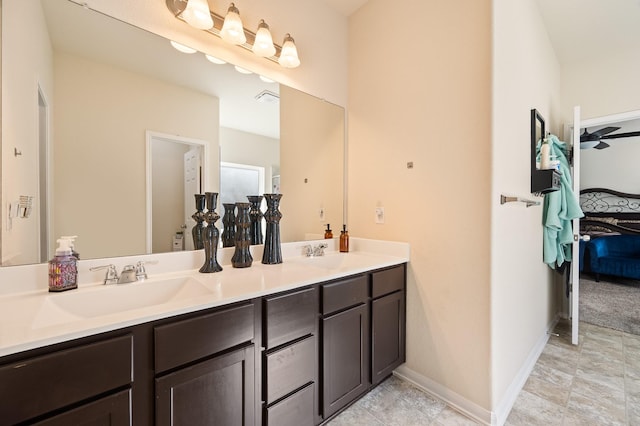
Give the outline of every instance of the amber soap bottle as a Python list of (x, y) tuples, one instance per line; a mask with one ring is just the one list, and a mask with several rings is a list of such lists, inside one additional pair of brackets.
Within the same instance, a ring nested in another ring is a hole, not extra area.
[(343, 225), (343, 230), (341, 231), (340, 238), (340, 252), (344, 253), (349, 252), (349, 235), (347, 230), (346, 229), (346, 225)]
[(328, 224), (326, 225), (327, 229), (325, 230), (324, 237), (326, 239), (331, 239), (333, 238), (333, 234), (331, 229), (330, 228), (330, 224)]

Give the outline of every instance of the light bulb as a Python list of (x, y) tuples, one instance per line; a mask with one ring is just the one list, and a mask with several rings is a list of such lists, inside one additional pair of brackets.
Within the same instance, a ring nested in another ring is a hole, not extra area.
[(240, 67), (236, 65), (236, 66), (233, 67), (240, 73), (245, 74), (252, 74), (253, 72), (244, 68)]
[(179, 43), (172, 40), (170, 40), (170, 44), (177, 50), (183, 53), (191, 54), (197, 52), (197, 50)]
[(246, 41), (243, 25), (239, 13), (239, 11), (232, 2), (230, 5), (221, 30), (221, 35), (222, 39), (230, 43), (238, 45), (244, 44)]
[(279, 60), (278, 61), (280, 65), (286, 68), (295, 68), (300, 65), (300, 61), (298, 55), (297, 50), (294, 39), (289, 35), (291, 34), (286, 34), (282, 48)]
[(263, 57), (270, 57), (274, 55), (276, 51), (268, 25), (266, 24), (264, 20), (261, 20), (258, 26), (252, 50), (256, 55)]
[(213, 22), (207, 0), (189, 0), (185, 9), (182, 13), (182, 16), (187, 23), (192, 26), (199, 29), (206, 30), (213, 27)]

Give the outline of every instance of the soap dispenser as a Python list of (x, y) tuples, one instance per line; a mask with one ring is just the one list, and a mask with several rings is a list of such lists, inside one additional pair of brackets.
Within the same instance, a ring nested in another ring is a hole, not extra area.
[(49, 263), (49, 292), (59, 292), (77, 288), (77, 258), (73, 255), (73, 251), (71, 247), (71, 241), (67, 238), (61, 238), (57, 240), (59, 245), (57, 249), (54, 257)]
[(325, 230), (324, 237), (326, 239), (332, 239), (333, 237), (332, 231), (330, 228), (330, 224), (328, 224), (326, 225), (327, 229)]
[(68, 246), (70, 247), (72, 255), (77, 259), (75, 260), (80, 260), (80, 258), (79, 254), (75, 249), (75, 241), (77, 237), (76, 235), (72, 236), (62, 236), (59, 238), (64, 239), (69, 241)]
[(340, 238), (340, 242), (339, 246), (340, 248), (340, 252), (346, 253), (349, 252), (349, 235), (345, 224), (343, 224), (343, 230), (341, 231)]

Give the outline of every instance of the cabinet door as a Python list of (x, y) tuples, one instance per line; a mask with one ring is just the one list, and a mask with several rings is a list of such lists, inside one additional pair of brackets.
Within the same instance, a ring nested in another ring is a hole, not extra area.
[(323, 319), (322, 324), (323, 382), (322, 380), (323, 414), (325, 419), (355, 399), (368, 389), (369, 383), (368, 371), (369, 361), (369, 334), (368, 305), (364, 304)]
[(397, 292), (383, 297), (372, 302), (372, 383), (377, 384), (393, 372), (393, 370), (405, 361), (405, 303), (404, 292)]
[(237, 425), (254, 425), (254, 345), (211, 359), (156, 379), (156, 424), (177, 426), (220, 425), (230, 426)]
[(57, 426), (80, 425), (105, 426), (116, 426), (131, 425), (131, 390), (126, 390), (110, 396), (105, 397), (93, 402), (41, 422), (35, 423), (39, 426)]

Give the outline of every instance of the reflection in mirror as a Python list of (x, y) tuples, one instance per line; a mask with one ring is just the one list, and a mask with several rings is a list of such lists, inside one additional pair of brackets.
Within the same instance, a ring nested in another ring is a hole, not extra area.
[[(148, 133), (158, 134), (205, 147), (198, 177), (201, 190), (221, 191), (219, 161), (264, 168), (264, 192), (272, 192), (275, 184), (283, 191), (281, 230), (283, 242), (320, 235), (326, 222), (338, 227), (343, 220), (344, 110), (301, 92), (236, 72), (231, 65), (213, 65), (200, 52), (189, 56), (178, 52), (163, 38), (65, 0), (2, 0), (2, 217), (0, 261), (3, 266), (42, 262), (48, 259), (60, 235), (78, 235), (76, 248), (82, 258), (109, 257), (172, 250), (175, 233), (194, 226), (186, 212), (195, 212), (192, 189), (180, 189), (186, 180), (184, 147), (174, 146), (175, 156), (170, 165), (161, 165), (151, 153), (161, 150), (148, 148)], [(33, 210), (25, 219), (12, 213), (21, 196), (33, 196)], [(159, 185), (155, 170), (170, 171), (181, 180)], [(267, 91), (271, 102), (257, 102), (256, 96)]]

